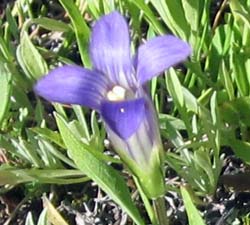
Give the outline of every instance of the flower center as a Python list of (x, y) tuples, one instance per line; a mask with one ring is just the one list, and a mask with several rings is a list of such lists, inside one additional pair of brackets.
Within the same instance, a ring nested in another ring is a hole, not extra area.
[(108, 100), (113, 101), (121, 101), (125, 99), (126, 97), (126, 89), (120, 86), (117, 85), (113, 87), (107, 94), (107, 96)]
[(133, 98), (134, 95), (133, 94), (131, 91), (124, 88), (118, 85), (116, 85), (109, 91), (108, 91), (107, 95), (107, 99), (111, 101), (122, 101), (124, 100)]

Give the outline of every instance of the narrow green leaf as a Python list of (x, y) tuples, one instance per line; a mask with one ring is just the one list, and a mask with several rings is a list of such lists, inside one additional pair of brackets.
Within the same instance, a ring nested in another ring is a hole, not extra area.
[(45, 167), (54, 169), (55, 168), (62, 168), (63, 166), (61, 162), (58, 158), (54, 157), (53, 153), (52, 155), (51, 153), (54, 151), (50, 149), (54, 147), (49, 143), (42, 140), (38, 140), (39, 151), (38, 151), (40, 156), (42, 159), (43, 163)]
[(152, 222), (153, 225), (157, 224), (157, 221), (156, 216), (150, 201), (145, 194), (146, 193), (144, 193), (139, 181), (137, 180), (139, 179), (134, 176), (134, 181), (137, 187), (140, 194), (140, 196), (144, 204), (145, 208), (147, 212), (151, 222)]
[[(132, 2), (138, 2), (136, 1), (125, 1), (125, 2), (120, 0), (120, 3), (124, 3), (123, 2), (126, 4), (123, 8), (128, 10), (130, 16), (130, 20), (131, 28), (133, 31), (133, 36), (135, 37), (134, 41), (136, 41), (138, 37), (138, 40), (141, 40), (142, 31), (141, 26), (142, 21), (141, 10), (135, 6)], [(152, 31), (152, 28), (148, 28), (151, 29)], [(150, 27), (152, 26), (150, 25), (149, 25)]]
[[(179, 147), (183, 145), (184, 143), (184, 141), (180, 133), (179, 132), (167, 118), (161, 125), (161, 129), (162, 128), (166, 128), (161, 130), (161, 134), (166, 138), (167, 138), (173, 143), (175, 147)], [(163, 126), (164, 123), (164, 127)]]
[(245, 12), (235, 11), (233, 12), (238, 15), (238, 18), (242, 19), (242, 22), (246, 24), (249, 29), (250, 29), (250, 18), (249, 14)]
[(198, 112), (198, 105), (197, 100), (193, 94), (187, 89), (183, 87), (182, 88), (183, 96), (185, 101), (185, 105), (187, 109), (188, 110), (189, 110), (197, 114)]
[(219, 106), (219, 108), (221, 119), (224, 123), (226, 123), (231, 126), (236, 127), (241, 125), (242, 124), (247, 125), (245, 126), (250, 126), (250, 116), (249, 118), (250, 112), (250, 98), (248, 97), (242, 97), (234, 100), (225, 102)]
[(57, 21), (57, 20), (45, 17), (41, 17), (43, 18), (35, 18), (30, 20), (30, 23), (34, 23), (41, 26), (42, 27), (48, 30), (62, 32), (67, 32), (71, 30), (71, 27), (65, 23), (61, 21)]
[(83, 129), (84, 132), (83, 135), (87, 140), (90, 140), (90, 134), (89, 130), (82, 107), (78, 105), (73, 105), (73, 109), (80, 124)]
[(211, 46), (209, 51), (208, 52), (208, 57), (206, 65), (211, 75), (213, 80), (217, 79), (217, 75), (219, 70), (221, 61), (223, 56), (225, 56), (232, 45), (232, 39), (231, 35), (232, 31), (231, 25), (225, 24), (227, 25), (222, 25), (215, 29), (215, 30), (211, 43), (211, 38), (210, 40), (210, 44)]
[[(12, 94), (16, 101), (16, 107), (17, 107), (21, 108), (19, 107), (27, 108), (29, 112), (32, 112), (33, 110), (33, 108), (29, 99), (26, 91), (23, 90), (26, 90), (22, 87), (21, 86), (20, 83), (17, 84), (20, 85), (20, 86), (15, 86), (15, 88), (12, 88)], [(15, 77), (15, 74), (12, 74), (12, 76), (14, 75)]]
[(170, 1), (160, 0), (152, 0), (150, 1), (158, 12), (161, 17), (166, 24), (171, 30), (173, 33), (185, 40), (188, 40), (190, 33), (191, 28), (190, 27), (185, 18), (183, 7), (181, 1), (181, 0)]
[(178, 130), (185, 130), (186, 128), (184, 123), (183, 120), (180, 119), (167, 114), (159, 114), (160, 128), (163, 129), (167, 129), (165, 123), (167, 120), (170, 123), (173, 128), (173, 129)]
[[(47, 153), (51, 153), (51, 156), (54, 156), (55, 158), (59, 159), (63, 162), (67, 164), (73, 168), (75, 168), (75, 165), (74, 164), (70, 159), (60, 152), (53, 146), (47, 141), (40, 138), (39, 137), (40, 144), (41, 142), (44, 147), (49, 152)], [(50, 154), (47, 155), (50, 156)], [(52, 158), (54, 157), (52, 157), (50, 157)]]
[(33, 220), (32, 213), (30, 212), (29, 211), (26, 217), (25, 224), (26, 225), (35, 225), (34, 221)]
[[(44, 106), (39, 98), (38, 100), (37, 98), (37, 102), (35, 108), (35, 114), (34, 118), (37, 124), (43, 124), (44, 122), (44, 115), (45, 113)], [(30, 110), (33, 111), (33, 110), (34, 109)]]
[(237, 53), (233, 54), (233, 76), (236, 82), (239, 92), (241, 96), (247, 96), (249, 93), (249, 82), (247, 76), (247, 72), (245, 68), (243, 63), (245, 62), (245, 57), (243, 54), (235, 52)]
[(223, 143), (224, 143), (230, 146), (233, 150), (236, 156), (238, 157), (248, 164), (250, 164), (250, 143), (245, 141), (238, 140), (234, 138), (226, 136), (223, 139)]
[[(210, 157), (208, 152), (205, 150), (201, 148), (201, 149), (195, 151), (194, 154), (194, 160), (196, 164), (200, 166), (200, 167), (206, 174), (209, 180), (210, 185), (208, 186), (214, 187), (216, 185), (215, 180), (215, 179), (212, 166)], [(208, 179), (205, 177), (203, 177), (203, 179)], [(209, 189), (209, 187), (206, 188)]]
[(89, 42), (90, 32), (89, 28), (82, 15), (80, 11), (72, 0), (59, 0), (63, 7), (64, 7), (70, 18), (76, 35), (77, 42), (79, 49), (82, 61), (85, 66), (86, 67), (90, 67), (91, 65), (88, 52), (88, 46)]
[(167, 72), (166, 79), (167, 87), (169, 92), (176, 104), (178, 104), (178, 106), (183, 107), (184, 105), (184, 98), (182, 90), (183, 90), (179, 80), (175, 71), (173, 68), (169, 68), (171, 69)]
[(27, 182), (31, 180), (31, 178), (25, 174), (22, 174), (20, 177), (20, 174), (13, 173), (11, 170), (0, 170), (0, 185), (4, 185), (8, 184), (11, 185), (15, 185), (20, 183)]
[(44, 137), (53, 142), (59, 146), (63, 148), (65, 148), (65, 146), (62, 140), (60, 134), (59, 136), (58, 132), (50, 130), (51, 129), (45, 128), (35, 127), (30, 129), (32, 130), (32, 131), (42, 136), (43, 137)]
[(0, 93), (1, 97), (0, 112), (0, 126), (1, 128), (1, 124), (4, 119), (9, 107), (11, 91), (12, 90), (11, 75), (6, 67), (4, 63), (0, 62)]
[(88, 9), (89, 9), (91, 13), (94, 17), (95, 19), (99, 18), (100, 14), (101, 14), (100, 5), (100, 1), (86, 0)]
[(11, 54), (9, 50), (6, 42), (2, 36), (0, 36), (0, 54), (1, 52), (0, 56), (4, 57), (5, 58), (0, 60), (2, 61), (7, 60), (7, 61), (12, 62), (14, 58)]
[(97, 122), (96, 113), (94, 110), (91, 114), (91, 127), (93, 135), (98, 136), (96, 137), (100, 137), (100, 132), (99, 127)]
[(13, 138), (11, 140), (12, 145), (18, 150), (13, 154), (17, 154), (20, 158), (21, 157), (25, 160), (32, 164), (35, 167), (39, 168), (43, 167), (43, 163), (42, 161), (37, 154), (37, 153), (33, 146), (29, 143), (23, 139), (19, 138), (19, 140), (18, 141)]
[(47, 219), (47, 210), (45, 207), (42, 212), (40, 214), (38, 220), (37, 225), (50, 225)]
[(40, 77), (48, 72), (47, 64), (41, 55), (31, 41), (26, 31), (23, 30), (21, 36), (20, 44), (17, 50), (17, 58), (19, 63), (23, 70), (27, 73), (26, 75), (35, 80), (39, 79)]
[(82, 171), (70, 169), (71, 170), (61, 169), (27, 169), (26, 169), (4, 168), (6, 169), (0, 169), (0, 185), (15, 185), (23, 183), (34, 182), (44, 183), (51, 184), (70, 184), (86, 182), (90, 179), (84, 175), (83, 175)]
[(161, 34), (167, 33), (165, 31), (165, 30), (159, 21), (158, 21), (150, 7), (146, 4), (144, 0), (139, 0), (133, 1), (135, 0), (129, 0), (129, 3), (132, 4), (133, 4), (141, 10), (142, 10), (145, 15), (146, 20), (147, 20), (152, 27), (156, 33)]
[(233, 83), (227, 68), (226, 67), (224, 60), (223, 60), (221, 64), (220, 71), (219, 69), (219, 74), (220, 76), (226, 91), (227, 91), (227, 95), (228, 93), (229, 100), (233, 100), (235, 98), (234, 95), (234, 90)]
[(215, 90), (212, 95), (210, 100), (210, 104), (211, 116), (213, 124), (218, 126), (220, 121), (218, 110), (217, 96), (217, 92)]
[(46, 197), (44, 195), (43, 199), (43, 203), (45, 207), (46, 209), (47, 207), (47, 217), (50, 223), (54, 225), (69, 225), (61, 215), (58, 211)]
[(200, 214), (196, 208), (192, 201), (192, 199), (189, 193), (185, 187), (181, 187), (181, 192), (183, 199), (185, 207), (188, 217), (189, 223), (187, 224), (192, 225), (205, 225), (205, 223), (202, 218)]
[(123, 179), (114, 169), (98, 159), (90, 152), (85, 149), (81, 142), (80, 142), (75, 138), (64, 119), (58, 114), (55, 114), (57, 123), (62, 137), (68, 149), (70, 155), (79, 169), (83, 171), (86, 175), (92, 179), (115, 201), (126, 211), (137, 224), (144, 224), (141, 218), (137, 209), (133, 203), (131, 199), (129, 191)]
[(104, 14), (107, 14), (115, 10), (115, 1), (113, 0), (103, 0), (99, 2), (102, 4), (102, 8), (104, 9)]
[(11, 11), (9, 5), (7, 5), (6, 9), (5, 13), (6, 11), (6, 18), (8, 22), (8, 24), (10, 28), (10, 30), (12, 34), (16, 40), (19, 40), (19, 30), (17, 25), (16, 20), (11, 13)]
[(211, 97), (210, 103), (210, 107), (212, 123), (214, 124), (214, 136), (211, 142), (212, 145), (214, 150), (214, 154), (216, 158), (219, 158), (220, 150), (220, 145), (221, 147), (220, 140), (220, 127), (224, 126), (223, 125), (221, 122), (221, 116), (220, 116), (218, 104), (217, 99), (218, 93), (215, 91)]
[(186, 19), (189, 25), (193, 31), (198, 31), (200, 22), (200, 14), (199, 7), (200, 1), (198, 0), (182, 0), (183, 9), (185, 16)]
[(246, 4), (245, 5), (243, 4), (245, 1), (234, 0), (230, 0), (229, 3), (229, 5), (231, 9), (232, 13), (234, 16), (236, 20), (237, 21), (244, 20), (240, 22), (243, 23), (241, 22), (245, 22), (249, 23), (248, 22), (249, 17), (247, 15), (246, 17), (247, 11), (246, 9), (248, 8)]

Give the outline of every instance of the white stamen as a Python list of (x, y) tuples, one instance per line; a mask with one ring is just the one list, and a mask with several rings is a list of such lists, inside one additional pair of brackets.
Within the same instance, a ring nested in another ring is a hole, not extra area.
[(107, 94), (107, 98), (111, 101), (120, 101), (125, 99), (126, 97), (126, 89), (122, 88), (124, 87), (118, 86), (114, 86), (112, 90), (110, 90)]
[(123, 87), (119, 86), (114, 86), (112, 92), (113, 90), (113, 94), (114, 93), (119, 97), (124, 99), (125, 97), (126, 91)]
[(110, 90), (107, 94), (107, 96), (108, 100), (113, 101), (118, 101), (118, 99), (116, 95), (111, 91)]

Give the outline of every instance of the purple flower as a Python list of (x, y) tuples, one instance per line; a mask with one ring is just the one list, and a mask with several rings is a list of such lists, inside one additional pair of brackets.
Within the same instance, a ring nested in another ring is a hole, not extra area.
[[(168, 68), (184, 60), (190, 55), (191, 51), (190, 46), (186, 43), (175, 37), (170, 35), (160, 36), (150, 40), (145, 44), (140, 46), (136, 54), (131, 58), (129, 32), (127, 24), (123, 17), (117, 12), (113, 12), (100, 18), (94, 26), (90, 43), (90, 54), (93, 65), (92, 70), (73, 65), (62, 66), (53, 70), (46, 76), (39, 80), (35, 87), (36, 93), (49, 101), (67, 104), (77, 104), (89, 107), (99, 112), (106, 126), (109, 137), (114, 147), (124, 160), (132, 164), (139, 165), (141, 171), (146, 172), (154, 167), (155, 161), (159, 161), (159, 151), (162, 151), (162, 148), (156, 116), (152, 102), (145, 85), (151, 78), (160, 74)], [(158, 157), (151, 157), (154, 155)]]

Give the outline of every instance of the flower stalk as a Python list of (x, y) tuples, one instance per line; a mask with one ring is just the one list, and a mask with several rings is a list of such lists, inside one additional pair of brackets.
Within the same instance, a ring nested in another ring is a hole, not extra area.
[(164, 196), (160, 196), (162, 197), (159, 197), (153, 200), (153, 204), (154, 210), (155, 211), (158, 222), (159, 225), (169, 225), (169, 218), (167, 216), (167, 212), (165, 202)]

